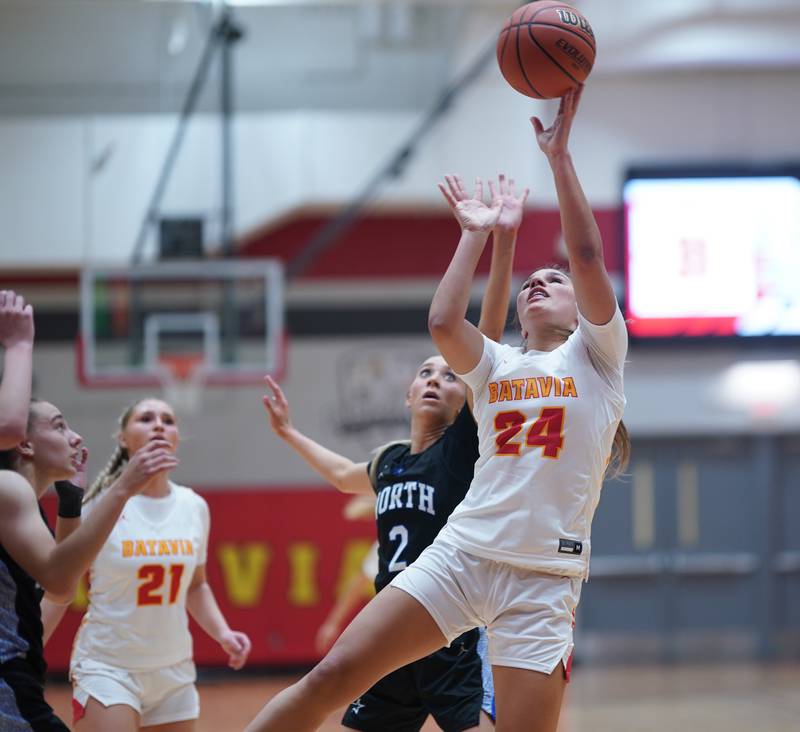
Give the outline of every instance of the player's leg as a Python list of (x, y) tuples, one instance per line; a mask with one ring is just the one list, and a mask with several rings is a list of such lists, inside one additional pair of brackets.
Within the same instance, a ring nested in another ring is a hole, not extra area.
[(83, 708), (83, 716), (73, 724), (75, 732), (107, 732), (112, 729), (116, 732), (139, 732), (139, 714), (135, 709), (125, 704), (114, 704), (107, 707), (95, 699), (90, 697)]
[(380, 592), (359, 614), (343, 633), (323, 660), (305, 677), (273, 698), (247, 728), (245, 732), (309, 732), (316, 729), (332, 711), (350, 702), (389, 672), (429, 654), (447, 642), (433, 618), (421, 603), (402, 590), (389, 586)]
[(498, 666), (493, 667), (497, 711), (496, 732), (556, 732), (564, 691), (567, 684), (563, 666), (560, 662), (550, 675), (529, 669)]
[(73, 685), (73, 723), (75, 732), (106, 732), (111, 729), (117, 732), (136, 732), (140, 729), (141, 687), (134, 674), (118, 667), (99, 662), (83, 660), (75, 664), (71, 673)]
[(566, 669), (573, 647), (573, 613), (580, 595), (581, 579), (541, 574), (509, 565), (498, 565), (498, 575), (495, 587), (501, 610), (489, 627), (489, 640), (496, 706), (496, 732), (556, 732), (564, 692), (568, 679)]

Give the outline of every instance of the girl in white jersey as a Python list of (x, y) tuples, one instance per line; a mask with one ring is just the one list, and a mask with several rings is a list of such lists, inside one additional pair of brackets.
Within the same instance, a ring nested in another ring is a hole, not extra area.
[[(89, 606), (75, 640), (70, 667), (76, 732), (129, 732), (157, 725), (159, 732), (191, 732), (200, 713), (187, 612), (223, 647), (234, 670), (244, 666), (251, 644), (246, 634), (230, 630), (207, 583), (205, 569), (210, 516), (206, 502), (189, 488), (175, 484), (164, 471), (158, 474), (137, 499), (129, 501), (107, 542), (90, 568)], [(117, 447), (109, 463), (87, 493), (84, 512), (90, 514), (99, 495), (134, 454), (154, 440), (166, 441), (174, 453), (180, 440), (173, 408), (159, 399), (147, 398), (127, 409), (121, 416)]]
[(532, 273), (516, 299), (524, 343), (522, 348), (501, 345), (483, 336), (465, 317), (475, 269), (500, 209), (483, 203), (480, 180), (474, 198), (467, 194), (457, 176), (440, 187), (463, 230), (459, 246), (430, 306), (429, 329), (444, 358), (473, 390), (481, 451), (471, 489), (434, 542), (356, 617), (324, 660), (311, 673), (275, 697), (248, 728), (248, 732), (305, 732), (316, 729), (330, 712), (386, 672), (446, 644), (468, 629), (485, 623), (489, 631), (489, 653), (493, 666), (498, 732), (556, 732), (572, 641), (572, 621), (583, 578), (587, 577), (591, 522), (608, 461), (627, 452), (624, 428), (617, 435), (624, 404), (622, 371), (627, 345), (626, 330), (604, 267), (600, 235), (567, 151), (567, 140), (581, 93), (580, 87), (564, 96), (553, 126), (546, 130), (536, 117), (531, 122), (554, 175), (572, 276), (551, 268)]

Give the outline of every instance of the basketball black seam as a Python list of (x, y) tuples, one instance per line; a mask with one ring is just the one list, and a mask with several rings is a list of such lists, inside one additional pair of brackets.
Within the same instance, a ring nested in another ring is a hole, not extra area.
[(539, 48), (553, 63), (557, 67), (576, 84), (582, 83), (574, 77), (566, 70), (560, 64), (538, 41), (530, 30), (529, 27), (529, 35), (531, 39)]
[(529, 79), (522, 61), (520, 50), (520, 44), (519, 40), (520, 36), (520, 32), (518, 27), (517, 31), (516, 46), (516, 50), (518, 62), (518, 65), (526, 82), (533, 92), (540, 98), (544, 99), (546, 97), (539, 92)]
[(506, 48), (508, 41), (508, 37), (510, 34), (511, 26), (510, 26), (502, 32), (508, 31), (502, 47), (499, 57), (501, 64), (505, 53)]
[(574, 35), (584, 41), (592, 50), (592, 52), (596, 54), (596, 47), (592, 41), (583, 33), (558, 24), (542, 22), (535, 23), (529, 22), (521, 23), (513, 26), (509, 26), (509, 29), (514, 28), (520, 28), (523, 26), (530, 26), (535, 25), (556, 28)]

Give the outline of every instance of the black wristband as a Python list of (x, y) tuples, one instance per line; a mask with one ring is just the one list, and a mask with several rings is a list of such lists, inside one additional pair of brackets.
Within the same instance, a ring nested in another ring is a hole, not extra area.
[(64, 480), (55, 482), (55, 486), (58, 496), (58, 517), (71, 519), (80, 517), (84, 490), (68, 481)]

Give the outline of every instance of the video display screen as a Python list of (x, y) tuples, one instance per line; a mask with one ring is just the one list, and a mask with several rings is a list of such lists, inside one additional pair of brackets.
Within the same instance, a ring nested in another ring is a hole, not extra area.
[(664, 172), (647, 174), (631, 172), (623, 187), (626, 244), (626, 311), (631, 335), (642, 338), (800, 336), (800, 180), (793, 175), (692, 175), (668, 177)]

